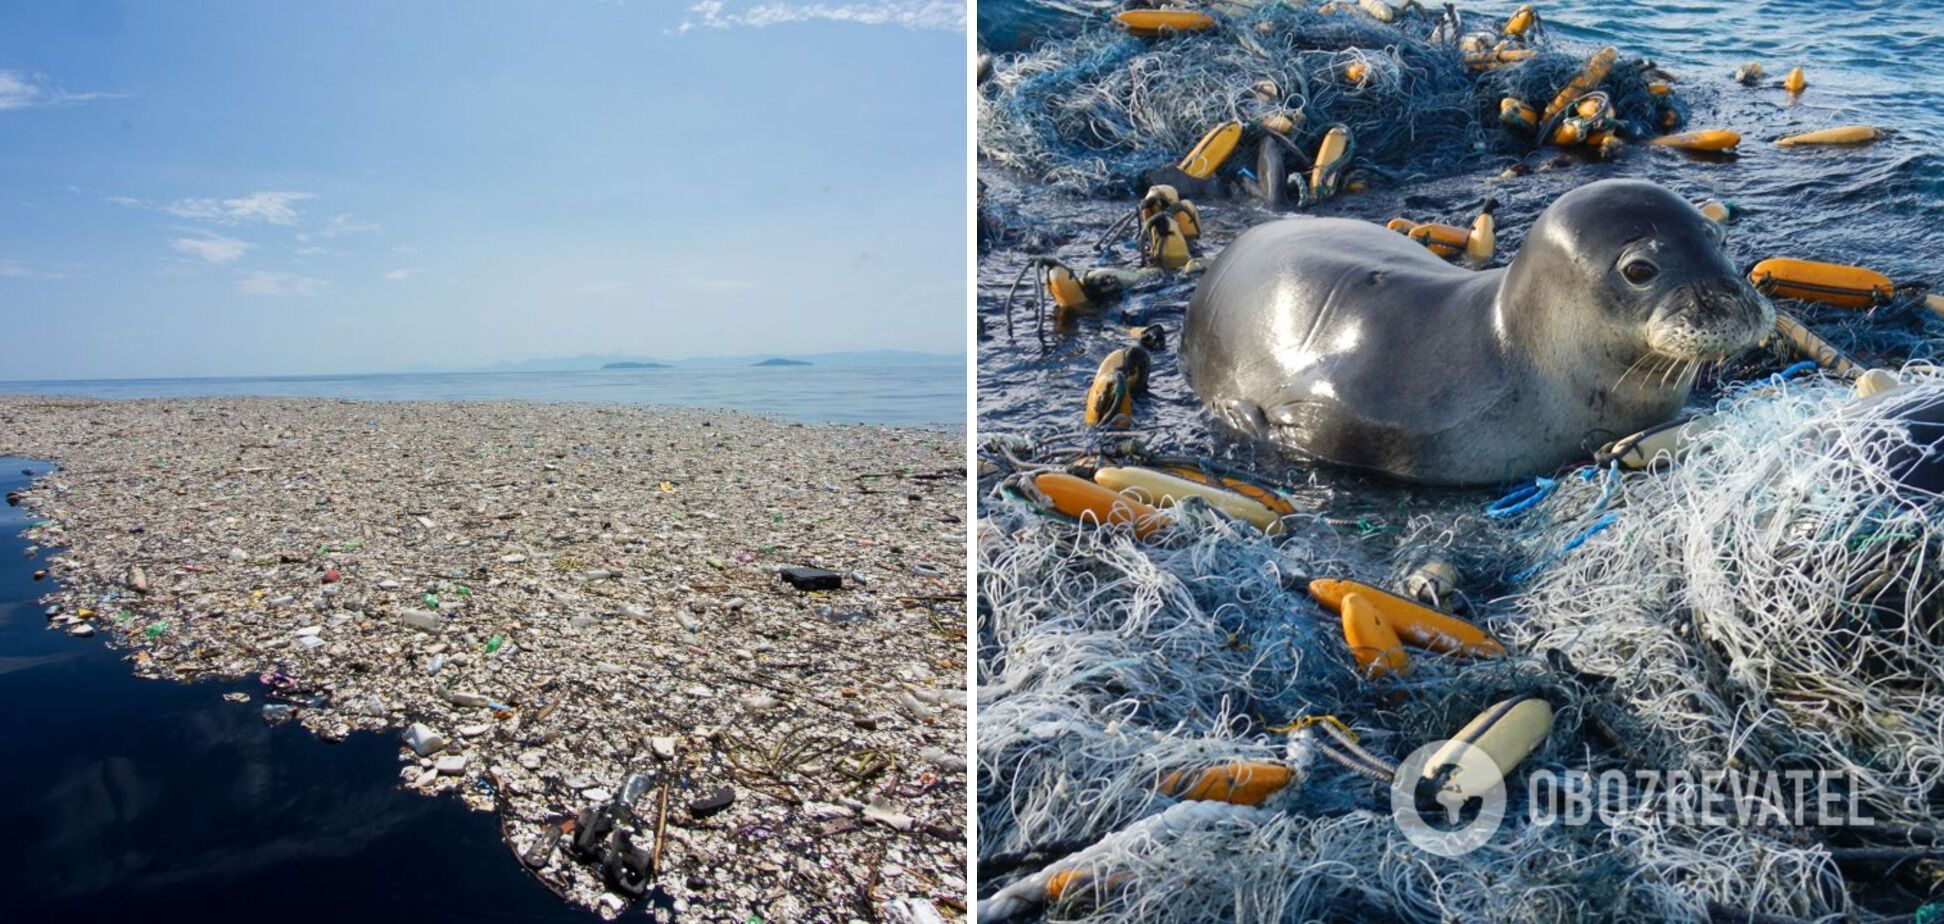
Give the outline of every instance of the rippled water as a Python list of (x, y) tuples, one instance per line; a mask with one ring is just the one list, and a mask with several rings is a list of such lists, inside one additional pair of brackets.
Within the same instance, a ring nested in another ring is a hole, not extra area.
[[(1565, 190), (1603, 177), (1628, 176), (1653, 179), (1695, 200), (1719, 196), (1746, 210), (1728, 239), (1732, 258), (1741, 267), (1774, 255), (1871, 266), (1898, 280), (1922, 279), (1944, 286), (1944, 156), (1944, 111), (1944, 4), (1870, 2), (1846, 5), (1783, 0), (1732, 3), (1559, 0), (1537, 4), (1556, 46), (1591, 50), (1605, 43), (1657, 61), (1681, 77), (1676, 89), (1694, 109), (1688, 128), (1731, 127), (1744, 135), (1739, 158), (1702, 158), (1636, 144), (1612, 162), (1584, 162), (1503, 182), (1493, 180), (1505, 163), (1486, 164), (1469, 173), (1402, 185), (1379, 181), (1366, 193), (1341, 196), (1308, 213), (1383, 221), (1397, 215), (1467, 225), (1477, 203), (1488, 194), (1500, 199), (1498, 265), (1509, 260), (1536, 214)], [(1136, 259), (1126, 247), (1100, 258), (1090, 245), (1131, 202), (1056, 197), (1032, 181), (981, 166), (991, 201), (1028, 230), (1027, 241), (984, 254), (979, 264), (978, 412), (982, 430), (1079, 430), (1083, 396), (1094, 369), (1108, 352), (1127, 343), (1126, 324), (1160, 322), (1177, 335), (1193, 280), (1134, 296), (1041, 346), (1028, 326), (1009, 342), (1001, 309), (1007, 289), (1028, 256), (1048, 252), (1077, 268), (1108, 262), (1130, 267)], [(1820, 333), (1868, 364), (1935, 357), (1944, 322), (1920, 312), (1878, 320), (1784, 302)], [(1155, 357), (1154, 394), (1138, 408), (1139, 427), (1165, 446), (1234, 455), (1239, 449), (1217, 438), (1176, 368), (1173, 341)], [(1086, 24), (1077, 12), (1103, 6), (1090, 0), (981, 2), (980, 27), (994, 49), (1017, 46), (1027, 35), (1057, 34)], [(1780, 149), (1769, 142), (1787, 133), (1856, 122), (1875, 123), (1892, 131), (1887, 139), (1862, 148)], [(1278, 217), (1245, 200), (1201, 202), (1207, 255), (1252, 224)], [(1750, 59), (1763, 62), (1771, 85), (1747, 89), (1729, 79), (1735, 66)], [(1797, 63), (1805, 68), (1810, 88), (1794, 103), (1775, 83)], [(1467, 17), (1502, 19), (1517, 3), (1460, 3)], [(1398, 363), (1435, 362), (1436, 342), (1427, 342), (1419, 355), (1397, 357)], [(1711, 383), (1703, 381), (1694, 401), (1712, 404)]]

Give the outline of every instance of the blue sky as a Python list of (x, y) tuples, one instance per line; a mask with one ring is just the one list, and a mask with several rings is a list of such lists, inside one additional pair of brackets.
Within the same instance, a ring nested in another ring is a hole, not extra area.
[(962, 353), (965, 340), (965, 4), (959, 0), (633, 0), (626, 2), (51, 3), (0, 1), (0, 379), (335, 373), (463, 366), (577, 353), (683, 356), (887, 348)]

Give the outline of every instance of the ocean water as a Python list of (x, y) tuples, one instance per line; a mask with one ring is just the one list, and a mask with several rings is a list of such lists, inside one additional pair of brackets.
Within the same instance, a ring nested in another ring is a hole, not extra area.
[(965, 409), (965, 370), (961, 363), (856, 366), (820, 365), (777, 367), (689, 366), (636, 370), (154, 379), (0, 382), (0, 394), (51, 394), (111, 398), (230, 396), (324, 397), (360, 400), (517, 401), (652, 404), (730, 409), (806, 423), (852, 423), (963, 429)]
[[(0, 920), (26, 922), (467, 920), (507, 922), (599, 920), (560, 901), (529, 875), (502, 842), (494, 815), (470, 812), (455, 798), (422, 798), (397, 786), (397, 738), (359, 732), (338, 745), (320, 741), (294, 723), (268, 727), (260, 718), (263, 688), (251, 681), (175, 683), (137, 679), (103, 636), (80, 640), (49, 629), (36, 597), (49, 586), (30, 577), (50, 550), (25, 558), (27, 511), (0, 505), (0, 784), (0, 894), (6, 897)], [(0, 494), (27, 487), (26, 468), (44, 474), (50, 467), (35, 460), (0, 457)], [(250, 693), (254, 701), (236, 705), (221, 698), (232, 690)]]
[[(1498, 266), (1508, 262), (1538, 212), (1565, 190), (1604, 177), (1644, 177), (1693, 199), (1722, 198), (1745, 210), (1728, 239), (1737, 267), (1778, 255), (1869, 266), (1897, 280), (1944, 281), (1944, 3), (1654, 0), (1542, 0), (1536, 3), (1555, 46), (1584, 53), (1610, 43), (1626, 56), (1647, 56), (1679, 76), (1675, 91), (1693, 108), (1686, 129), (1729, 127), (1744, 135), (1739, 157), (1704, 157), (1635, 144), (1613, 161), (1581, 161), (1502, 183), (1494, 180), (1510, 159), (1477, 157), (1469, 168), (1445, 176), (1425, 168), (1451, 152), (1425, 151), (1421, 162), (1388, 165), (1396, 178), (1378, 178), (1367, 192), (1341, 196), (1304, 213), (1382, 221), (1398, 215), (1467, 225), (1481, 198), (1498, 197)], [(1193, 280), (1133, 296), (1041, 345), (1024, 310), (1015, 317), (1027, 325), (1017, 340), (1007, 339), (1002, 308), (1008, 288), (1029, 256), (1048, 253), (1075, 267), (1134, 264), (1128, 248), (1098, 256), (1091, 246), (1104, 228), (1130, 206), (1133, 199), (1059, 196), (1035, 181), (982, 163), (979, 172), (993, 204), (1023, 236), (980, 257), (977, 286), (979, 323), (977, 412), (982, 429), (1078, 430), (1086, 386), (1103, 356), (1126, 343), (1125, 325), (1158, 322), (1178, 334)], [(1940, 356), (1944, 322), (1920, 310), (1884, 316), (1782, 303), (1819, 333), (1867, 364), (1888, 365)], [(979, 28), (993, 50), (1017, 49), (1096, 27), (1115, 5), (1097, 0), (985, 0), (979, 4)], [(1163, 446), (1233, 456), (1244, 450), (1218, 435), (1180, 375), (1171, 344), (1154, 356), (1153, 394), (1138, 407), (1139, 427)], [(1280, 217), (1246, 200), (1199, 201), (1206, 226), (1203, 253), (1211, 253), (1250, 225)], [(1780, 149), (1772, 139), (1792, 132), (1859, 122), (1888, 128), (1890, 137), (1866, 147)], [(1473, 24), (1496, 23), (1519, 5), (1513, 2), (1461, 2), (1458, 9)], [(1740, 87), (1729, 76), (1739, 63), (1762, 61), (1768, 74), (1763, 87)], [(1810, 87), (1793, 102), (1774, 84), (1794, 65), (1804, 66)], [(1704, 378), (1693, 401), (1711, 405), (1720, 383)], [(1421, 355), (1396, 357), (1399, 363), (1434, 361), (1435, 342)], [(1782, 368), (1780, 362), (1737, 371), (1751, 375)]]

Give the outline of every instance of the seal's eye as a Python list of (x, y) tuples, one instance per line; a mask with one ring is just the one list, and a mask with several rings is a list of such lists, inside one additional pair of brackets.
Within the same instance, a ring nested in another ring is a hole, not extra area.
[(1628, 262), (1621, 269), (1622, 275), (1630, 282), (1637, 285), (1647, 283), (1658, 275), (1659, 269), (1648, 261), (1636, 259)]

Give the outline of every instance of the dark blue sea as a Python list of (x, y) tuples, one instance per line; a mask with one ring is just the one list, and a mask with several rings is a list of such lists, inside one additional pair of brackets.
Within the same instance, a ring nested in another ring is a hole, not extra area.
[[(295, 723), (271, 727), (261, 721), (262, 689), (250, 682), (173, 683), (138, 679), (101, 636), (82, 640), (50, 629), (36, 597), (49, 586), (30, 577), (52, 549), (28, 559), (20, 533), (31, 522), (24, 508), (0, 505), (0, 793), (0, 921), (33, 922), (559, 921), (598, 920), (560, 901), (531, 878), (502, 843), (495, 815), (468, 811), (456, 798), (428, 799), (398, 787), (396, 738), (359, 732), (340, 744), (323, 743)], [(0, 493), (21, 490), (50, 467), (36, 460), (0, 457)], [(249, 704), (226, 702), (224, 692), (251, 692)]]
[(729, 409), (807, 423), (854, 423), (963, 429), (965, 412), (965, 368), (959, 361), (892, 365), (822, 365), (765, 367), (681, 365), (658, 369), (218, 378), (87, 380), (22, 382), (0, 380), (0, 394), (50, 394), (113, 398), (229, 396), (281, 396), (410, 401), (520, 401), (650, 404)]

